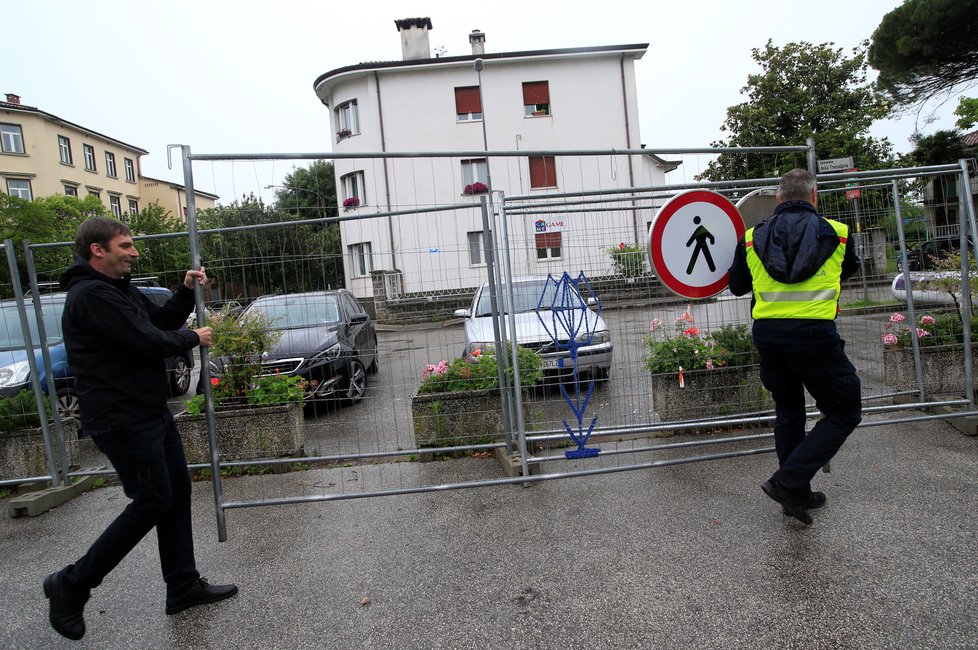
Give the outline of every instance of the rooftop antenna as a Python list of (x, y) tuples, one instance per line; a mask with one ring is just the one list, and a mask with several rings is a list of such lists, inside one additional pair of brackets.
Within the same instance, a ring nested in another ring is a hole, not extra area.
[(443, 46), (439, 46), (435, 48), (434, 49), (435, 58), (439, 58), (442, 55), (446, 53), (446, 48)]

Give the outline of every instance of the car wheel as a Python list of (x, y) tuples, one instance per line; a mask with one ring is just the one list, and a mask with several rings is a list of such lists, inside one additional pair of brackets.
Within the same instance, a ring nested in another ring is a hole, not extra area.
[(176, 358), (170, 378), (170, 389), (172, 397), (185, 394), (189, 389), (191, 381), (191, 370), (189, 365), (184, 358)]
[(71, 418), (79, 418), (79, 402), (76, 394), (69, 388), (63, 388), (57, 392), (57, 398), (58, 408), (62, 419)]
[(351, 404), (356, 404), (363, 400), (366, 389), (366, 373), (362, 362), (356, 358), (350, 359), (348, 385), (346, 393), (346, 400)]

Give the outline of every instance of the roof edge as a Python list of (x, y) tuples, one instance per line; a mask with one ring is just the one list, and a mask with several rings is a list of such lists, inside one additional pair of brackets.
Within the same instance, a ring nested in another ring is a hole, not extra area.
[(43, 116), (51, 120), (71, 127), (86, 133), (93, 135), (127, 149), (138, 152), (142, 155), (149, 155), (150, 152), (141, 148), (103, 134), (88, 128), (64, 119), (35, 107), (21, 104), (13, 104), (6, 102), (0, 101), (0, 110), (13, 110), (28, 113), (35, 113)]

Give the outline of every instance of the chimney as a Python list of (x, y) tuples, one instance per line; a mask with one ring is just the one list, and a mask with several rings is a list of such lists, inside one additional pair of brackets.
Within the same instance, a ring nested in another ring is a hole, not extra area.
[(432, 28), (431, 20), (427, 17), (410, 18), (395, 20), (395, 24), (400, 33), (403, 59), (408, 60), (426, 59), (431, 58), (428, 33)]
[(485, 54), (485, 34), (476, 29), (469, 34), (469, 39), (473, 55), (481, 55)]
[(6, 102), (10, 104), (21, 105), (20, 96), (12, 93), (6, 93)]

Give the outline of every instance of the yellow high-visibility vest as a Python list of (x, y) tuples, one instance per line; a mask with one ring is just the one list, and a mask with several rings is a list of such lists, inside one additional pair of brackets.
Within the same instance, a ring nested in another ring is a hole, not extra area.
[(753, 227), (745, 233), (746, 257), (752, 280), (755, 303), (752, 312), (753, 319), (804, 319), (831, 320), (836, 317), (841, 286), (842, 265), (848, 234), (847, 226), (837, 221), (826, 219), (839, 237), (839, 245), (829, 258), (812, 277), (799, 283), (789, 284), (778, 282), (768, 274), (753, 247)]

